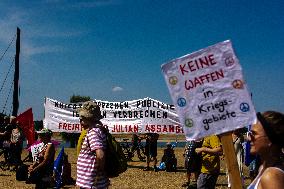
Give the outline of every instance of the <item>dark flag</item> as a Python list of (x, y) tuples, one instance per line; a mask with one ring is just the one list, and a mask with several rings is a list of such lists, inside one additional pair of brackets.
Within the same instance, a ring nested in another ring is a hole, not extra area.
[(25, 136), (28, 142), (28, 145), (30, 145), (34, 143), (35, 141), (35, 134), (33, 118), (32, 108), (29, 108), (29, 109), (22, 113), (18, 116), (16, 118), (16, 122), (18, 122), (21, 129), (22, 129)]

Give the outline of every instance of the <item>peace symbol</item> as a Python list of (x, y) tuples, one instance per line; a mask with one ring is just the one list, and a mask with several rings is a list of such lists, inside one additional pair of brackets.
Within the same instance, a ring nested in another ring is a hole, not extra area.
[(193, 125), (193, 120), (191, 119), (186, 119), (185, 122), (185, 126), (188, 127), (192, 127)]
[(235, 89), (242, 89), (243, 87), (243, 82), (240, 80), (234, 80), (232, 84)]
[(243, 112), (248, 112), (250, 109), (249, 104), (245, 103), (241, 103), (240, 106), (240, 110)]
[(172, 85), (176, 85), (178, 81), (177, 77), (175, 76), (171, 76), (169, 79), (169, 83)]
[(234, 64), (234, 60), (233, 57), (229, 57), (225, 59), (225, 64), (226, 66), (230, 66)]
[(186, 104), (186, 99), (184, 98), (179, 98), (177, 101), (178, 106), (180, 107), (184, 107)]

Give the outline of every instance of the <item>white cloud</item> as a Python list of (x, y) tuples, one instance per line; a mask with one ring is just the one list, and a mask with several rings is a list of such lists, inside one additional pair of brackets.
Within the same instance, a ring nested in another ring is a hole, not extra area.
[(83, 35), (87, 33), (88, 32), (76, 31), (56, 31), (44, 32), (45, 31), (46, 31), (45, 29), (43, 32), (40, 32), (40, 30), (37, 34), (37, 36), (44, 37), (54, 38), (57, 37), (74, 37)]
[(59, 46), (36, 46), (36, 47), (31, 45), (27, 45), (23, 44), (23, 48), (22, 48), (25, 53), (26, 56), (31, 56), (41, 54), (56, 52), (63, 52), (63, 49)]
[(123, 91), (123, 88), (118, 86), (116, 86), (112, 88), (112, 91), (115, 92)]

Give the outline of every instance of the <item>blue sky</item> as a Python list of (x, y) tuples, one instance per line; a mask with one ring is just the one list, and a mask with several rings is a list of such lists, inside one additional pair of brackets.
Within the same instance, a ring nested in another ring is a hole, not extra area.
[[(233, 46), (243, 68), (245, 79), (253, 95), (253, 100), (257, 111), (264, 111), (270, 109), (284, 112), (284, 84), (283, 80), (284, 66), (284, 1), (248, 0), (231, 1), (227, 0), (212, 1), (208, 0), (138, 0), (103, 0), (83, 1), (44, 0), (40, 1), (0, 1), (0, 56), (5, 51), (16, 32), (16, 26), (21, 28), (20, 81), (20, 113), (32, 106), (35, 120), (43, 119), (44, 113), (44, 97), (49, 97), (67, 103), (73, 94), (78, 95), (89, 96), (94, 99), (113, 101), (131, 100), (148, 97), (169, 103), (172, 103), (161, 70), (161, 65), (173, 59), (228, 39), (232, 40)], [(0, 63), (0, 84), (2, 84), (14, 53), (14, 43)], [(1, 92), (0, 111), (2, 111), (7, 95), (4, 88)], [(9, 104), (5, 111), (9, 111)]]

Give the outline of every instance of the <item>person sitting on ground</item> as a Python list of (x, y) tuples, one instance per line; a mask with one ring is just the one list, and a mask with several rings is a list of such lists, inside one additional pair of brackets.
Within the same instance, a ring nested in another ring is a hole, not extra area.
[[(201, 165), (201, 156), (196, 153), (195, 150), (196, 148), (200, 148), (202, 145), (202, 140), (198, 141), (192, 140), (188, 140), (190, 141), (187, 141), (184, 152), (185, 162), (185, 168), (187, 171), (186, 176), (187, 180), (188, 181), (183, 184), (182, 183), (182, 187), (193, 187), (197, 185), (197, 180), (200, 173)], [(191, 184), (191, 177), (192, 173), (194, 175), (194, 179)]]
[(169, 141), (166, 145), (167, 147), (168, 148), (164, 149), (164, 154), (162, 158), (162, 162), (165, 162), (165, 165), (166, 171), (170, 172), (171, 171), (176, 171), (177, 164), (177, 160), (175, 156), (174, 150), (171, 143)]
[(284, 156), (283, 152), (284, 144), (284, 114), (274, 111), (267, 111), (263, 113), (257, 113), (257, 122), (253, 125), (251, 129), (248, 133), (248, 139), (251, 143), (251, 147), (250, 152), (253, 154), (257, 154), (260, 156), (262, 163), (259, 169), (259, 173), (254, 180), (248, 187), (248, 189), (271, 189), (269, 188), (278, 189), (284, 189)]
[(30, 175), (26, 183), (32, 183), (36, 184), (36, 188), (38, 188), (42, 189), (47, 188), (51, 184), (53, 173), (54, 163), (55, 151), (55, 147), (53, 143), (51, 141), (52, 131), (46, 128), (43, 128), (43, 129), (37, 132), (41, 141), (42, 141), (43, 145), (43, 146), (38, 156), (38, 161), (34, 162), (29, 168), (29, 175)]
[(145, 152), (145, 154), (147, 158), (146, 159), (146, 164), (147, 164), (146, 168), (142, 169), (145, 171), (149, 171), (150, 169), (150, 164), (151, 158), (153, 158), (154, 170), (154, 171), (158, 171), (157, 164), (157, 141), (159, 137), (159, 134), (155, 133), (146, 133), (144, 137), (142, 137), (146, 139)]

